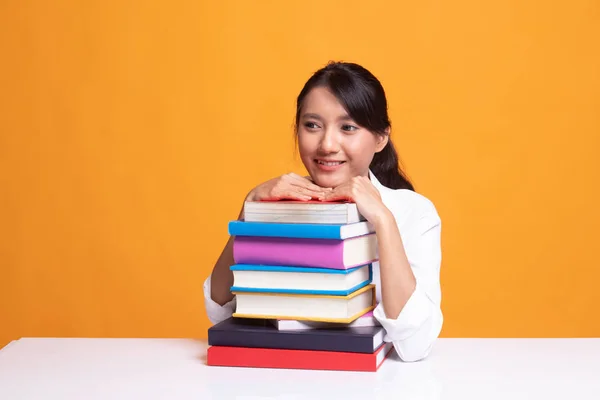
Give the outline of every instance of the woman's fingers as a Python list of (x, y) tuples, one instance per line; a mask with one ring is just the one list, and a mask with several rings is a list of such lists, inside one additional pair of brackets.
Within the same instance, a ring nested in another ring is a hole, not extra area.
[(321, 198), (322, 201), (342, 201), (340, 200), (349, 201), (353, 201), (352, 197), (350, 195), (343, 193), (331, 193), (333, 194), (328, 194)]
[(295, 174), (288, 174), (282, 178), (277, 186), (277, 190), (285, 192), (289, 195), (289, 191), (294, 191), (309, 197), (306, 199), (318, 199), (320, 198), (329, 191), (316, 185), (306, 179)]
[(302, 200), (308, 201), (314, 198), (310, 195), (299, 192), (301, 191), (293, 190), (288, 190), (283, 192), (282, 192), (279, 197), (281, 199)]
[(313, 191), (296, 186), (289, 184), (291, 185), (280, 185), (273, 188), (271, 192), (272, 197), (279, 199), (309, 200), (315, 197), (319, 196), (311, 192)]
[(324, 196), (326, 192), (321, 190), (318, 191), (297, 186), (293, 186), (293, 190), (296, 190), (304, 195), (306, 195), (310, 197), (311, 198), (316, 198), (316, 199), (320, 198)]
[(353, 201), (348, 185), (344, 185), (339, 187), (328, 193), (326, 193), (322, 199), (322, 200), (327, 201), (331, 201), (346, 200)]
[(291, 175), (290, 173), (291, 182), (298, 186), (315, 191), (316, 192), (321, 192), (323, 193), (331, 190), (331, 188), (324, 188), (317, 185), (310, 180), (306, 178), (293, 173)]
[(264, 196), (258, 196), (264, 200), (281, 200), (285, 199), (298, 200), (306, 200), (317, 199), (322, 200), (326, 194), (332, 192), (332, 188), (324, 188), (317, 185), (308, 179), (294, 173), (290, 173), (280, 177), (280, 179), (276, 180), (271, 183), (271, 188), (267, 190)]

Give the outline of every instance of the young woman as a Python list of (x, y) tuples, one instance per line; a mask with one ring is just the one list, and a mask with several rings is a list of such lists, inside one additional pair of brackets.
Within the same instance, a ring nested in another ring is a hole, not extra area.
[[(286, 199), (319, 199), (326, 200), (349, 199), (355, 202), (361, 214), (374, 226), (378, 241), (379, 261), (373, 264), (373, 281), (376, 285), (378, 304), (373, 314), (386, 331), (385, 341), (391, 341), (403, 361), (417, 361), (428, 355), (442, 328), (440, 276), (441, 252), (441, 221), (432, 202), (416, 192), (400, 169), (397, 153), (390, 139), (390, 129), (385, 92), (379, 81), (367, 70), (357, 64), (336, 62), (329, 64), (315, 73), (307, 82), (297, 98), (296, 132), (301, 158), (310, 176), (304, 177), (294, 174), (286, 174), (263, 183), (251, 190), (245, 200)], [(232, 254), (233, 238), (230, 238), (211, 274), (204, 283), (205, 304), (209, 319), (215, 323), (230, 317), (235, 308), (235, 299), (229, 289), (234, 280), (229, 267), (235, 263)]]

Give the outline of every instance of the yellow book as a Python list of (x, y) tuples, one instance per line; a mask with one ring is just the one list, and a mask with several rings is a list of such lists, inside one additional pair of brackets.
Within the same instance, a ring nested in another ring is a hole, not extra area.
[(370, 284), (346, 296), (299, 294), (291, 293), (238, 292), (233, 292), (236, 296), (236, 311), (232, 317), (245, 318), (295, 320), (346, 323), (350, 323), (366, 313), (374, 309), (376, 305), (375, 284)]

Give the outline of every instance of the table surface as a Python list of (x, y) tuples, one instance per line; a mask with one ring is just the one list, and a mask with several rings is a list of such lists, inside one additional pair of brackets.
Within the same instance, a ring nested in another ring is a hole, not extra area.
[(438, 339), (431, 355), (422, 362), (403, 363), (394, 352), (377, 372), (352, 372), (212, 367), (206, 365), (206, 341), (178, 339), (137, 339), (23, 338), (12, 342), (0, 351), (0, 399), (193, 399), (197, 400), (222, 399), (427, 399), (600, 399), (600, 339)]

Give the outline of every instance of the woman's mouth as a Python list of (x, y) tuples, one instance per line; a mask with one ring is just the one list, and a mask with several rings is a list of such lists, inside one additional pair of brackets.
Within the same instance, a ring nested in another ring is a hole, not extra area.
[(320, 169), (324, 171), (334, 171), (339, 168), (339, 167), (345, 163), (345, 161), (331, 160), (322, 160), (316, 159), (315, 161), (319, 168)]

